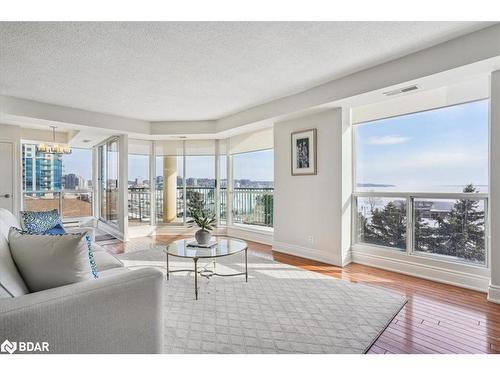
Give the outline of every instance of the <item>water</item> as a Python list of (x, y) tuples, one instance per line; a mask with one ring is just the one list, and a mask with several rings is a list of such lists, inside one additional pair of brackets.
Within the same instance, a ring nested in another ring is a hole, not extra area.
[[(438, 193), (459, 193), (463, 192), (465, 185), (420, 185), (422, 186), (411, 184), (413, 185), (401, 185), (371, 184), (376, 186), (365, 186), (369, 184), (358, 184), (357, 191), (362, 192), (407, 192)], [(483, 185), (479, 184), (475, 186), (477, 190), (476, 192), (484, 193), (488, 193), (488, 185)]]

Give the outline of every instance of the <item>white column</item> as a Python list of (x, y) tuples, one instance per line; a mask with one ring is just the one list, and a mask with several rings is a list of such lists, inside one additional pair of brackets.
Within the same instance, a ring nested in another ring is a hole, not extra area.
[(491, 76), (490, 99), (490, 158), (489, 173), (490, 177), (489, 186), (490, 192), (489, 196), (490, 228), (490, 242), (489, 240), (491, 277), (488, 293), (488, 300), (496, 303), (500, 303), (500, 71), (494, 71)]
[(341, 237), (341, 250), (342, 266), (351, 262), (351, 248), (352, 220), (351, 216), (352, 210), (352, 194), (353, 188), (352, 184), (353, 180), (353, 152), (352, 148), (353, 148), (351, 116), (351, 107), (342, 107), (342, 115), (342, 179), (341, 177), (342, 190)]
[(163, 159), (163, 223), (170, 223), (175, 221), (177, 217), (177, 156), (164, 156)]

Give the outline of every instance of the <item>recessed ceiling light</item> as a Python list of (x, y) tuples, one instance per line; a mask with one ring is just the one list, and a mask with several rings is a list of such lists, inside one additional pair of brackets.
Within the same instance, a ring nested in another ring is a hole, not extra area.
[(84, 142), (82, 143), (89, 143), (92, 141), (88, 139), (86, 139), (82, 141)]

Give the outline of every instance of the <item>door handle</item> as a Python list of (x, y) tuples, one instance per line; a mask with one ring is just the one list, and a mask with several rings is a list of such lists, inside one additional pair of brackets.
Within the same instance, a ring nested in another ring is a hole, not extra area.
[(3, 198), (7, 198), (7, 199), (11, 197), (11, 195), (9, 194), (5, 194), (4, 193)]

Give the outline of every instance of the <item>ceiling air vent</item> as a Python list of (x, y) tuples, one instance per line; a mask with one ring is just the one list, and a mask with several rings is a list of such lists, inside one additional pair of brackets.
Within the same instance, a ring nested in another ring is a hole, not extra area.
[(413, 85), (402, 88), (401, 88), (387, 92), (382, 93), (387, 96), (392, 96), (408, 92), (416, 90), (418, 90), (418, 86), (416, 85)]

